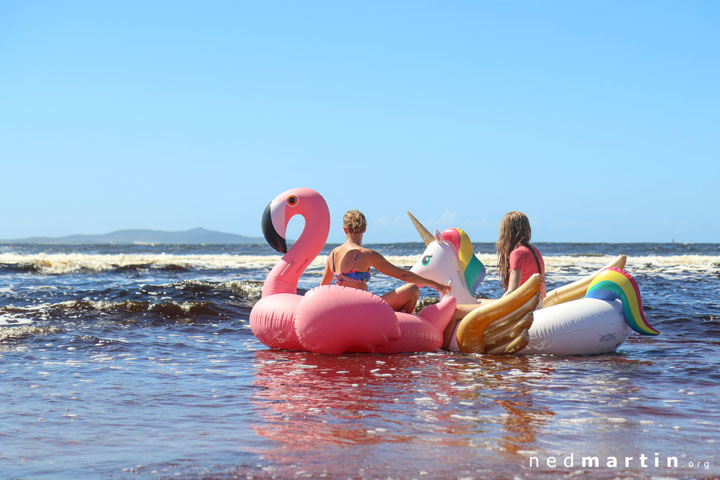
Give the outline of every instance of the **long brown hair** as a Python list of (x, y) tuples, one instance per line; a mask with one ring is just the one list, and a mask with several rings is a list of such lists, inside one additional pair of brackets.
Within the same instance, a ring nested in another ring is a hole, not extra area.
[(528, 217), (523, 213), (519, 211), (513, 211), (506, 214), (502, 220), (500, 226), (500, 231), (496, 246), (498, 257), (498, 267), (501, 280), (506, 289), (509, 282), (509, 257), (511, 252), (516, 248), (521, 245), (529, 246), (531, 235), (531, 229)]

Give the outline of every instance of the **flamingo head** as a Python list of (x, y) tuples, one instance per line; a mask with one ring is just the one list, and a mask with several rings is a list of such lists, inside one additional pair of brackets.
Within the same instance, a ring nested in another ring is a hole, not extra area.
[(287, 253), (286, 231), (288, 223), (293, 216), (298, 214), (305, 217), (307, 227), (309, 218), (320, 215), (328, 218), (321, 222), (322, 225), (315, 225), (319, 235), (324, 230), (325, 239), (327, 237), (329, 222), (329, 214), (326, 203), (319, 193), (309, 188), (295, 188), (283, 192), (268, 204), (262, 216), (262, 231), (269, 245), (279, 252)]

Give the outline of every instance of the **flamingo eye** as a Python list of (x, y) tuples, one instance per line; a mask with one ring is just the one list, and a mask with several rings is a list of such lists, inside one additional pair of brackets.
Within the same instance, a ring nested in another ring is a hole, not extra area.
[(422, 264), (423, 266), (427, 266), (429, 264), (432, 257), (432, 255), (425, 255), (422, 259)]
[(296, 206), (298, 202), (298, 199), (296, 195), (291, 195), (287, 197), (287, 204), (292, 207)]

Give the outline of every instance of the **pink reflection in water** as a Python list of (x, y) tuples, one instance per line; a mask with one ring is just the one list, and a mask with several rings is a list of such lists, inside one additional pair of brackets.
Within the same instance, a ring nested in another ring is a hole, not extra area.
[(474, 475), (484, 472), (516, 469), (525, 459), (516, 452), (532, 448), (539, 428), (553, 412), (533, 406), (531, 389), (524, 379), (548, 374), (529, 368), (528, 359), (457, 356), (446, 354), (329, 356), (298, 352), (259, 351), (255, 355), (255, 374), (253, 402), (257, 410), (255, 433), (271, 441), (272, 446), (260, 454), (274, 469), (363, 476), (393, 475), (400, 476), (468, 472)]

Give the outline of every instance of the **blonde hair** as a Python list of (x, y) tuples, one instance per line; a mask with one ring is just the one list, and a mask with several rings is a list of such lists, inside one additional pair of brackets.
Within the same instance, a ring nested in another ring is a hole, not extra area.
[(366, 219), (363, 213), (358, 210), (350, 210), (343, 216), (343, 228), (347, 229), (349, 233), (354, 234), (365, 233), (367, 225)]
[(509, 257), (511, 252), (516, 248), (521, 245), (529, 246), (531, 235), (531, 229), (528, 217), (523, 213), (519, 211), (513, 211), (506, 214), (502, 220), (500, 226), (500, 232), (496, 245), (498, 256), (498, 267), (501, 280), (506, 289), (509, 281)]

